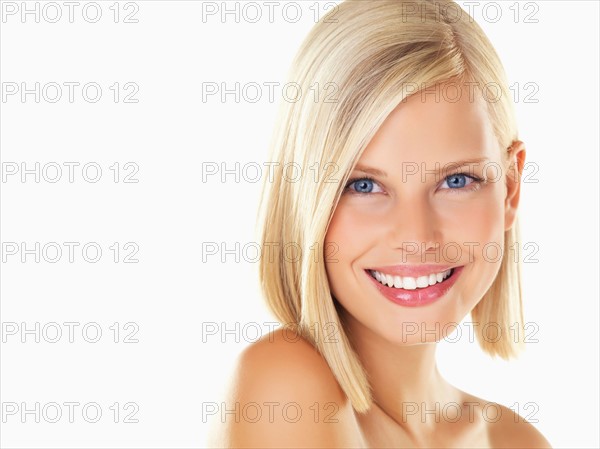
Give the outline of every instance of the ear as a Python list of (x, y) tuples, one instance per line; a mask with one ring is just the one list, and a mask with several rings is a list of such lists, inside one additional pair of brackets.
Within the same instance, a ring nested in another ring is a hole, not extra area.
[(525, 161), (526, 152), (524, 143), (517, 140), (512, 143), (508, 150), (509, 154), (508, 159), (508, 166), (506, 180), (506, 185), (507, 189), (505, 203), (505, 231), (510, 230), (514, 224), (519, 203), (521, 182), (521, 178)]

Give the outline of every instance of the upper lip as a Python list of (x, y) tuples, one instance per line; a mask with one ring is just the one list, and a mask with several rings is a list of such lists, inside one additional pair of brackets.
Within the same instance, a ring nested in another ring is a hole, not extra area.
[(409, 265), (405, 264), (403, 265), (399, 265), (380, 267), (372, 267), (370, 270), (382, 273), (396, 276), (417, 277), (440, 273), (456, 267), (456, 266), (447, 265), (427, 264)]

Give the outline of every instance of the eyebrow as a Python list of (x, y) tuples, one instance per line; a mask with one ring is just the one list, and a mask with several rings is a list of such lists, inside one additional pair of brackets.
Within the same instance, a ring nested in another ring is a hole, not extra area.
[[(489, 159), (485, 157), (475, 158), (466, 159), (458, 161), (451, 161), (441, 165), (440, 169), (432, 169), (430, 172), (428, 169), (428, 173), (440, 173), (470, 165), (477, 164), (485, 161), (489, 161)], [(388, 176), (386, 172), (376, 168), (360, 165), (356, 165), (354, 170), (380, 177), (386, 177)]]

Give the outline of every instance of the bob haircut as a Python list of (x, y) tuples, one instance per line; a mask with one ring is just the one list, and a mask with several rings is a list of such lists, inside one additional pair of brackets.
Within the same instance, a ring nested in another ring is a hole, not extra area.
[[(264, 182), (259, 209), (259, 240), (262, 248), (279, 245), (269, 258), (261, 257), (258, 269), (261, 289), (270, 309), (284, 326), (294, 326), (322, 355), (356, 411), (365, 414), (372, 404), (371, 390), (364, 370), (338, 315), (339, 304), (331, 294), (323, 258), (329, 254), (323, 244), (330, 221), (351, 171), (369, 142), (388, 115), (407, 97), (429, 87), (454, 80), (474, 83), (476, 93), (488, 96), (489, 84), (497, 90), (494, 101), (486, 101), (488, 115), (500, 148), (504, 150), (503, 165), (508, 168), (508, 151), (518, 136), (514, 111), (503, 67), (495, 50), (480, 26), (454, 1), (345, 0), (315, 24), (298, 51), (288, 77), (302, 96), (280, 104), (275, 131), (271, 141), (270, 160), (277, 167), (274, 178)], [(519, 261), (508, 257), (509, 251), (504, 250), (499, 271), (492, 285), (471, 312), (479, 345), (490, 355), (508, 359), (517, 354), (523, 343), (509, 340), (510, 327), (516, 323), (522, 330), (521, 277)], [(518, 216), (512, 228), (505, 232), (504, 249), (520, 242)], [(493, 340), (481, 334), (487, 323), (495, 325), (498, 338)], [(337, 331), (335, 342), (324, 338), (330, 325)], [(303, 171), (300, 179), (290, 173), (290, 168), (297, 172), (298, 166)], [(323, 334), (315, 335), (315, 329), (323, 329)]]

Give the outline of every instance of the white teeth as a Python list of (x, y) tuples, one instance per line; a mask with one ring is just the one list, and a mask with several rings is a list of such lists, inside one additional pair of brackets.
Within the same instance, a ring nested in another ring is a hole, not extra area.
[(428, 283), (429, 285), (433, 285), (438, 282), (437, 281), (436, 274), (430, 274), (429, 276)]
[(403, 277), (403, 283), (404, 289), (411, 290), (413, 290), (417, 288), (416, 280), (415, 278), (407, 277)]
[(450, 269), (440, 273), (434, 273), (416, 278), (412, 277), (403, 277), (380, 273), (380, 272), (371, 270), (372, 275), (382, 284), (389, 287), (406, 289), (407, 290), (413, 290), (417, 288), (424, 288), (441, 282), (447, 278), (453, 269)]
[(388, 283), (388, 275), (382, 274), (381, 277), (382, 277), (381, 282), (383, 284), (389, 286)]
[(394, 286), (394, 280), (393, 276), (389, 275), (386, 275), (387, 286), (392, 287)]
[(418, 277), (416, 283), (417, 287), (422, 288), (429, 286), (429, 275), (425, 276)]
[(397, 288), (401, 288), (402, 286), (402, 278), (399, 276), (394, 276), (394, 287)]

